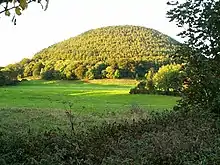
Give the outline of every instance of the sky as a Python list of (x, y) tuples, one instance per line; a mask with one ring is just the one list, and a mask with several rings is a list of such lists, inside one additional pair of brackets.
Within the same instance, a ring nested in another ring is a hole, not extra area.
[(174, 23), (170, 23), (166, 17), (166, 13), (171, 7), (166, 4), (167, 0), (50, 0), (48, 11), (43, 11), (40, 5), (36, 4), (31, 4), (28, 8), (21, 16), (17, 17), (17, 24), (15, 27), (11, 21), (11, 17), (7, 17), (3, 15), (0, 18), (0, 66), (4, 66), (13, 63), (18, 62), (24, 58), (30, 58), (34, 56), (34, 54), (51, 45), (77, 35), (91, 29), (108, 26), (119, 25), (133, 25), (142, 26), (155, 29), (174, 38), (179, 41), (182, 40), (176, 36), (181, 30)]

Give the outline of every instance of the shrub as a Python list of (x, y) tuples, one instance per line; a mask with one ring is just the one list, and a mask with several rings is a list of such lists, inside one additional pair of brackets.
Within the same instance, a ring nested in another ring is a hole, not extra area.
[(48, 71), (43, 71), (41, 74), (41, 78), (45, 80), (57, 80), (62, 79), (62, 76), (60, 72), (56, 70), (46, 70)]
[(71, 165), (80, 164), (129, 164), (167, 164), (171, 165), (188, 164), (220, 164), (220, 143), (219, 139), (220, 131), (220, 124), (219, 117), (211, 113), (205, 113), (200, 111), (187, 113), (171, 111), (173, 112), (166, 112), (161, 113), (155, 112), (148, 115), (148, 118), (137, 121), (124, 121), (119, 123), (113, 122), (114, 123), (105, 122), (95, 126), (89, 127), (84, 131), (76, 132), (72, 134), (69, 132), (58, 130), (45, 131), (44, 133), (36, 133), (31, 131), (12, 133), (0, 133), (0, 163), (9, 165), (36, 164), (56, 164), (54, 165), (65, 164)]
[(140, 81), (142, 82), (139, 82), (135, 88), (130, 89), (129, 93), (132, 94), (148, 94), (149, 92), (146, 88), (146, 82), (144, 81)]
[(13, 72), (9, 71), (0, 71), (0, 86), (9, 85), (16, 85), (21, 81), (17, 80), (17, 77)]

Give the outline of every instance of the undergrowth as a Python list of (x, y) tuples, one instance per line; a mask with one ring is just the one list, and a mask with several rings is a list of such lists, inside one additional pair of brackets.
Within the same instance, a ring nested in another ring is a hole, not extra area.
[[(74, 120), (71, 118), (70, 122), (72, 123), (70, 131), (58, 129), (47, 131), (43, 133), (37, 133), (33, 131), (29, 131), (20, 133), (16, 132), (8, 134), (4, 133), (0, 133), (0, 165), (21, 165), (25, 164), (29, 165), (42, 165), (51, 164), (55, 165), (96, 164), (119, 164), (130, 165), (151, 164), (188, 165), (197, 164), (201, 165), (210, 164), (220, 164), (220, 121), (217, 115), (206, 112), (190, 112), (186, 113), (171, 111), (173, 112), (153, 113), (143, 119), (130, 121), (126, 120), (122, 122), (104, 122), (101, 124), (89, 127), (82, 132), (74, 128)], [(141, 113), (141, 109), (136, 108), (132, 113)]]

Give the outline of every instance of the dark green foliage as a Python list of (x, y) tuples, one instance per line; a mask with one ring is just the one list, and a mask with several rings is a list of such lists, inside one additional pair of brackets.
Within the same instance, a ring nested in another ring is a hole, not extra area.
[(25, 77), (30, 76), (38, 76), (41, 70), (45, 71), (54, 70), (59, 71), (64, 79), (81, 79), (85, 78), (89, 79), (112, 78), (133, 78), (142, 79), (148, 70), (153, 67), (156, 71), (161, 65), (170, 63), (168, 56), (174, 52), (179, 43), (173, 39), (155, 30), (137, 26), (126, 26), (111, 26), (88, 31), (77, 36), (53, 45), (37, 53), (31, 60), (25, 59), (21, 61), (18, 65), (21, 66), (21, 71)]
[(187, 106), (188, 107), (200, 107), (201, 109), (214, 111), (219, 113), (220, 77), (220, 71), (219, 67), (220, 59), (220, 21), (219, 17), (220, 13), (220, 0), (206, 0), (208, 1), (200, 0), (191, 0), (179, 5), (168, 12), (168, 16), (171, 20), (176, 22), (178, 26), (183, 27), (185, 30), (179, 34), (182, 37), (188, 39), (185, 45), (184, 44), (181, 50), (176, 54), (175, 59), (184, 61), (186, 63), (185, 68), (188, 77), (187, 82), (188, 86), (189, 87), (185, 88), (184, 95), (179, 105), (185, 110)]
[(150, 93), (148, 89), (146, 89), (146, 82), (144, 81), (142, 81), (138, 83), (136, 87), (131, 89), (129, 93), (132, 94), (149, 94)]
[(16, 73), (15, 75), (14, 72), (8, 71), (0, 71), (0, 86), (11, 85), (17, 85), (19, 82), (17, 79)]
[(56, 70), (48, 70), (46, 71), (41, 73), (41, 78), (45, 80), (58, 80), (62, 79), (60, 72)]
[(107, 65), (103, 62), (98, 62), (100, 63), (96, 63), (93, 69), (94, 71), (94, 79), (98, 79), (105, 78), (105, 74), (102, 74), (102, 70), (103, 71), (106, 69)]
[[(155, 113), (149, 114), (147, 119), (130, 122), (126, 121), (118, 123), (103, 123), (96, 126), (90, 126), (84, 131), (71, 130), (75, 132), (74, 133), (57, 130), (46, 131), (43, 133), (36, 133), (30, 130), (15, 133), (0, 133), (0, 160), (1, 164), (13, 165), (32, 164), (40, 165), (47, 164), (56, 164), (54, 165), (66, 164), (71, 165), (80, 164), (84, 165), (88, 164), (120, 164), (124, 165), (129, 164), (147, 164), (151, 165), (160, 164), (178, 165), (183, 164), (192, 164), (196, 165), (203, 164), (207, 165), (210, 164), (216, 165), (220, 164), (220, 160), (219, 156), (220, 152), (219, 131), (219, 118), (212, 114), (198, 111), (190, 113), (173, 112)], [(133, 113), (138, 113), (134, 111)]]

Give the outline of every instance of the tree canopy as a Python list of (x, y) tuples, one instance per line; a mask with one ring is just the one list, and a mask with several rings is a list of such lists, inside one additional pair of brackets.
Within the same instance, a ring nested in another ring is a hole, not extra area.
[(184, 72), (182, 70), (181, 72), (182, 66), (179, 64), (176, 65), (172, 64), (167, 64), (169, 65), (162, 66), (154, 76), (153, 79), (154, 84), (156, 89), (162, 90), (166, 92), (173, 91), (177, 92), (182, 91), (183, 83)]
[(180, 49), (181, 54), (180, 58), (184, 60), (187, 74), (188, 78), (188, 83), (189, 87), (185, 91), (184, 96), (180, 104), (185, 106), (190, 105), (195, 105), (204, 109), (210, 109), (219, 112), (220, 94), (220, 70), (219, 68), (220, 56), (220, 1), (219, 0), (186, 0), (185, 2), (178, 5), (173, 9), (168, 12), (167, 14), (171, 21), (175, 21), (179, 27), (184, 27), (184, 29), (179, 35), (187, 40), (181, 51)]

